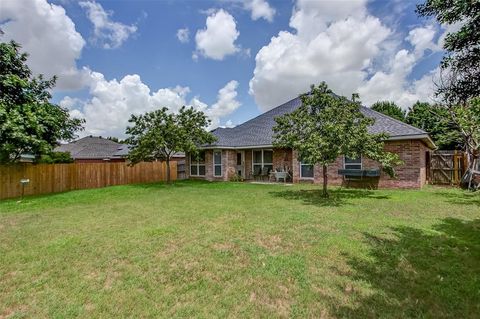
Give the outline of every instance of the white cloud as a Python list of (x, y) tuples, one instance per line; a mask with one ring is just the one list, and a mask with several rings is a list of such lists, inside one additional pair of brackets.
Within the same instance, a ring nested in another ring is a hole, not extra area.
[(235, 127), (234, 122), (233, 124), (232, 120), (228, 120), (226, 121), (224, 126), (227, 128), (231, 128)]
[[(197, 51), (206, 58), (210, 58), (216, 60), (222, 60), (227, 56), (237, 53), (240, 49), (235, 43), (235, 42), (239, 35), (239, 33), (236, 28), (236, 22), (232, 15), (222, 9), (220, 9), (207, 17), (206, 22), (206, 28), (197, 31), (195, 38)], [(194, 53), (193, 58), (198, 57), (198, 54)]]
[(434, 42), (437, 31), (433, 25), (429, 25), (415, 28), (410, 30), (406, 40), (410, 42), (414, 48), (415, 54), (418, 56), (423, 56), (424, 52), (428, 49), (434, 52), (441, 49), (438, 44)]
[(82, 134), (89, 135), (115, 136), (124, 137), (130, 114), (139, 114), (165, 107), (169, 108), (173, 112), (177, 112), (184, 104), (206, 113), (212, 121), (211, 129), (218, 126), (222, 117), (227, 116), (239, 107), (240, 103), (235, 100), (237, 94), (236, 90), (238, 83), (232, 80), (218, 92), (218, 101), (210, 108), (196, 96), (187, 101), (190, 91), (188, 87), (177, 86), (172, 88), (163, 88), (153, 92), (141, 79), (138, 74), (127, 75), (119, 81), (105, 79), (103, 74), (96, 72), (91, 72), (90, 98), (84, 101), (66, 96), (59, 104), (69, 109), (72, 116), (86, 119), (85, 130)]
[(402, 38), (377, 18), (368, 13), (366, 0), (360, 1), (318, 1), (298, 0), (295, 6), (289, 24), (296, 32), (282, 31), (257, 53), (254, 74), (249, 84), (250, 90), (261, 110), (266, 111), (308, 90), (310, 84), (317, 84), (324, 80), (337, 93), (348, 96), (355, 92), (360, 93), (363, 102), (370, 104), (378, 100), (392, 99), (404, 107), (411, 106), (411, 102), (431, 95), (431, 87), (426, 91), (431, 75), (426, 75), (422, 79), (412, 82), (409, 78), (414, 67), (427, 49), (436, 50), (434, 28), (427, 26), (414, 29), (406, 38), (414, 48), (413, 52), (402, 49)]
[(219, 124), (219, 119), (234, 112), (241, 104), (240, 102), (236, 100), (237, 94), (238, 82), (233, 80), (226, 84), (223, 88), (219, 90), (217, 97), (217, 102), (210, 108), (205, 112), (212, 120), (211, 127), (217, 127)]
[(56, 88), (62, 90), (74, 90), (83, 87), (88, 79), (88, 69), (79, 70), (76, 65), (76, 60), (80, 58), (85, 42), (81, 35), (76, 31), (74, 22), (66, 14), (64, 8), (58, 5), (50, 4), (45, 0), (26, 0), (22, 1), (2, 1), (0, 15), (0, 21), (5, 21), (0, 27), (4, 33), (2, 40), (8, 40), (12, 39), (22, 44), (22, 51), (29, 53), (28, 64), (35, 74), (43, 74), (49, 78), (57, 74), (58, 79)]
[(270, 22), (272, 22), (276, 11), (273, 7), (271, 7), (267, 1), (263, 0), (244, 0), (244, 8), (251, 11), (251, 17), (253, 20), (257, 20), (261, 18), (262, 18)]
[(189, 41), (189, 34), (190, 36), (189, 29), (187, 28), (180, 28), (182, 29), (178, 29), (176, 35), (178, 39), (181, 43), (188, 43)]
[[(372, 63), (373, 59), (383, 49), (382, 44), (392, 31), (384, 26), (377, 18), (364, 14), (360, 7), (355, 5), (349, 6), (343, 3), (299, 1), (293, 13), (289, 24), (297, 33), (282, 31), (256, 54), (256, 65), (253, 77), (250, 82), (250, 91), (260, 108), (265, 111), (290, 99), (307, 90), (311, 84), (326, 81), (337, 93), (350, 95), (367, 76), (367, 69)], [(333, 17), (339, 21), (332, 21)]]
[(440, 68), (438, 67), (425, 74), (418, 80), (408, 81), (407, 77), (410, 73), (416, 61), (413, 53), (407, 53), (402, 49), (395, 58), (395, 66), (388, 71), (378, 71), (370, 80), (365, 82), (358, 90), (362, 101), (365, 105), (369, 106), (378, 101), (383, 100), (388, 100), (393, 101), (405, 110), (412, 106), (416, 101), (437, 102), (434, 96), (435, 86), (434, 82), (438, 79), (440, 72)]
[(93, 1), (83, 1), (78, 4), (86, 10), (88, 18), (94, 26), (94, 35), (92, 39), (93, 43), (98, 44), (106, 49), (112, 49), (117, 48), (123, 44), (129, 37), (137, 31), (137, 27), (134, 25), (126, 25), (119, 22), (115, 22), (110, 19), (112, 12), (106, 12), (101, 5)]

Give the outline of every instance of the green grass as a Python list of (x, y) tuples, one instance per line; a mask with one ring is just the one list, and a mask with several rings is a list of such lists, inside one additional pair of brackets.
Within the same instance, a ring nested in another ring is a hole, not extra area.
[(415, 191), (334, 189), (330, 200), (321, 199), (318, 186), (300, 185), (292, 186), (194, 182), (185, 181), (169, 186), (161, 184), (122, 186), (27, 198), (21, 203), (11, 200), (0, 202), (0, 317), (24, 318), (175, 317), (233, 317), (398, 318), (478, 318), (480, 311), (480, 196), (454, 189), (431, 188)]

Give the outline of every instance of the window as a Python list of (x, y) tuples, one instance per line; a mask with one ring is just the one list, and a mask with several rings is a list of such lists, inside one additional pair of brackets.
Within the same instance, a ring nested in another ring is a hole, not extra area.
[(347, 158), (349, 157), (344, 157), (344, 168), (347, 169), (352, 169), (361, 170), (362, 168), (362, 158), (360, 157), (355, 159)]
[(308, 164), (301, 162), (300, 163), (300, 178), (314, 178), (314, 165)]
[(254, 174), (258, 174), (261, 173), (263, 167), (271, 171), (273, 170), (273, 151), (271, 150), (254, 150), (252, 154), (252, 166)]
[(205, 176), (205, 153), (204, 151), (200, 151), (198, 155), (199, 156), (190, 155), (190, 175), (193, 176)]
[(222, 175), (222, 154), (221, 150), (219, 150), (213, 152), (213, 158), (214, 172), (214, 176), (219, 177), (223, 176)]

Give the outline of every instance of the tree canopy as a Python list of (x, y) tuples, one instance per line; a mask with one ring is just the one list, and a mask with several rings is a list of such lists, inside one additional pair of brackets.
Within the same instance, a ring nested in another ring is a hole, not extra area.
[(449, 115), (449, 119), (456, 127), (462, 139), (463, 148), (467, 154), (468, 166), (467, 173), (469, 181), (468, 186), (470, 187), (473, 172), (479, 155), (478, 147), (479, 143), (480, 111), (478, 105), (480, 97), (480, 1), (476, 0), (447, 1), (435, 0), (426, 0), (424, 4), (417, 5), (417, 13), (422, 16), (435, 17), (437, 21), (445, 25), (456, 25), (460, 27), (458, 31), (448, 33), (444, 42), (445, 55), (441, 63), (442, 75), (437, 86), (436, 94), (440, 97)]
[(75, 137), (75, 132), (82, 128), (83, 120), (70, 118), (68, 110), (49, 102), (51, 98), (50, 90), (55, 86), (56, 77), (45, 81), (42, 75), (34, 77), (26, 63), (27, 53), (20, 53), (20, 45), (13, 41), (8, 43), (0, 43), (0, 163), (14, 162), (20, 158), (21, 154), (30, 153), (37, 156), (50, 153), (59, 140), (69, 140)]
[(444, 25), (452, 25), (456, 24), (460, 26), (459, 31), (447, 33), (443, 46), (446, 52), (441, 64), (445, 76), (439, 84), (437, 94), (442, 96), (449, 104), (466, 103), (469, 99), (480, 96), (480, 1), (476, 0), (462, 0), (456, 1), (434, 0), (426, 0), (424, 3), (417, 6), (417, 13), (422, 16), (429, 17), (435, 17), (438, 22)]
[(400, 107), (393, 102), (389, 101), (378, 101), (371, 106), (371, 109), (394, 118), (403, 122), (405, 122), (405, 120), (406, 112)]
[(304, 163), (317, 164), (323, 166), (323, 194), (327, 197), (327, 169), (339, 156), (344, 155), (350, 158), (357, 158), (361, 156), (365, 156), (379, 162), (390, 177), (395, 175), (394, 166), (401, 163), (397, 154), (384, 151), (384, 141), (389, 137), (385, 134), (372, 134), (368, 133), (368, 127), (373, 124), (373, 119), (365, 117), (360, 110), (360, 103), (352, 101), (344, 97), (335, 95), (324, 82), (317, 86), (312, 86), (309, 93), (301, 95), (302, 105), (293, 112), (276, 118), (276, 124), (274, 128), (274, 146), (279, 147), (286, 147), (295, 149)]
[(417, 101), (409, 110), (406, 117), (406, 122), (409, 124), (419, 128), (429, 133), (432, 139), (439, 149), (449, 150), (462, 148), (463, 143), (458, 126), (454, 123), (450, 116), (448, 109), (440, 105)]
[(170, 160), (173, 154), (180, 152), (198, 153), (198, 147), (204, 144), (212, 143), (216, 140), (215, 136), (206, 130), (210, 122), (205, 113), (183, 106), (177, 114), (170, 112), (168, 108), (162, 108), (158, 110), (140, 115), (132, 115), (129, 121), (134, 125), (127, 127), (126, 132), (129, 136), (125, 142), (131, 146), (129, 151), (128, 158), (132, 165), (142, 161), (163, 160), (167, 162), (167, 182), (170, 182)]

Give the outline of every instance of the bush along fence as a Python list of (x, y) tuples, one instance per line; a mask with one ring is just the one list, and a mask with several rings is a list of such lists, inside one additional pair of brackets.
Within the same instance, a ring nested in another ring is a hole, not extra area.
[[(115, 185), (164, 181), (166, 180), (166, 164), (163, 162), (143, 162), (130, 167), (125, 163), (110, 163), (83, 163), (61, 164), (40, 164), (36, 165), (26, 163), (0, 166), (0, 199), (19, 197), (23, 195), (34, 195), (68, 191), (72, 190), (97, 188)], [(177, 180), (177, 171), (176, 162), (171, 162), (171, 181)]]

